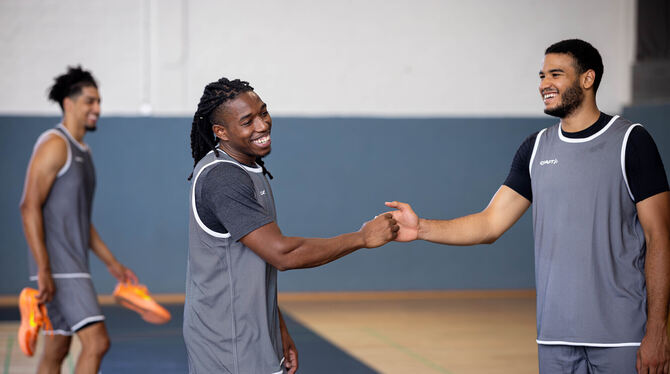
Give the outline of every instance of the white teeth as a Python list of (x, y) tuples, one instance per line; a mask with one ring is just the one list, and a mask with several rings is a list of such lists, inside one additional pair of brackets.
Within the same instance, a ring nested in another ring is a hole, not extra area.
[(551, 98), (555, 97), (557, 95), (555, 94), (547, 94), (543, 95), (543, 97), (545, 100)]
[(270, 137), (268, 136), (264, 136), (266, 137), (263, 137), (253, 141), (253, 142), (257, 144), (262, 145), (266, 143), (270, 140)]

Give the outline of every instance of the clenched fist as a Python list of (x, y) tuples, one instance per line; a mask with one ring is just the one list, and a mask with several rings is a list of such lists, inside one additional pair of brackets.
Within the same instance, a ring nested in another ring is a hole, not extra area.
[(378, 216), (374, 219), (363, 224), (360, 230), (364, 238), (366, 248), (375, 248), (383, 245), (396, 238), (399, 227), (396, 221), (391, 214), (387, 213)]

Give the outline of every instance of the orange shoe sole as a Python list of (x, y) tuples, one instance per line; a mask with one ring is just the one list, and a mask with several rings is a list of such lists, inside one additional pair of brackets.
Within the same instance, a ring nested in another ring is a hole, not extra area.
[(120, 305), (136, 312), (140, 315), (143, 320), (153, 324), (163, 324), (168, 322), (171, 318), (170, 312), (153, 300), (144, 286), (138, 285), (119, 283), (113, 293), (115, 299)]

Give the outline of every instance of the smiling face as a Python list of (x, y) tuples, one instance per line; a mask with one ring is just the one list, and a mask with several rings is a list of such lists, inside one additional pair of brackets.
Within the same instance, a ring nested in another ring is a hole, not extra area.
[(65, 98), (63, 102), (65, 115), (73, 119), (75, 123), (82, 124), (87, 131), (95, 131), (100, 114), (100, 107), (101, 99), (97, 88), (93, 86), (83, 86), (80, 94)]
[(267, 106), (254, 91), (247, 91), (240, 94), (235, 98), (222, 104), (216, 111), (212, 122), (217, 123), (211, 128), (220, 140), (220, 144), (223, 150), (238, 161), (251, 166), (257, 158), (267, 156), (271, 150), (271, 142), (270, 135), (272, 124), (272, 120), (267, 110)]
[(580, 107), (584, 100), (584, 91), (581, 85), (582, 76), (578, 72), (573, 57), (567, 54), (550, 53), (545, 55), (543, 66), (539, 74), (540, 80), (539, 90), (545, 106), (544, 113), (561, 118), (565, 118), (571, 115)]

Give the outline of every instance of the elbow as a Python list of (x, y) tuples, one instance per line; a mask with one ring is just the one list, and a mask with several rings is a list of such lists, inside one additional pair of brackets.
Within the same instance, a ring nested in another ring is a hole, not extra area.
[(274, 251), (275, 255), (267, 259), (270, 264), (278, 270), (283, 272), (289, 270), (294, 269), (297, 267), (291, 256), (291, 251), (289, 251), (284, 248), (278, 248)]
[(488, 245), (495, 243), (502, 235), (502, 233), (488, 233), (490, 234), (486, 236), (481, 240), (480, 244), (490, 244)]
[(291, 269), (290, 265), (288, 265), (285, 261), (281, 260), (279, 261), (275, 261), (272, 264), (277, 270), (283, 272)]
[(291, 261), (288, 255), (283, 255), (273, 261), (272, 264), (277, 270), (282, 272), (298, 268), (298, 266)]
[(19, 210), (22, 217), (23, 221), (25, 221), (30, 218), (35, 211), (36, 209), (34, 205), (29, 203), (24, 200), (19, 204)]

